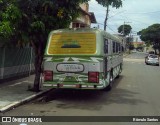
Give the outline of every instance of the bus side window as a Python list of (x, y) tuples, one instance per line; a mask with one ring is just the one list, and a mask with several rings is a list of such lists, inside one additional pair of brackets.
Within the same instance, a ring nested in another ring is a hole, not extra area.
[(118, 43), (118, 52), (121, 53), (120, 43)]
[(118, 47), (118, 43), (116, 41), (116, 53), (118, 53), (119, 52)]
[(108, 39), (104, 39), (104, 53), (107, 54), (108, 52)]
[(124, 52), (124, 48), (122, 44), (121, 47), (121, 51)]
[(121, 43), (120, 48), (122, 53), (124, 50), (123, 49), (123, 45)]
[(116, 42), (113, 41), (113, 53), (117, 52), (116, 51)]

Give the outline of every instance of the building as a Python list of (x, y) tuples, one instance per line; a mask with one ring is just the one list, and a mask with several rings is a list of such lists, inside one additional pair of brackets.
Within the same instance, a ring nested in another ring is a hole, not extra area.
[(89, 4), (88, 3), (84, 3), (80, 5), (80, 10), (81, 12), (79, 17), (70, 24), (70, 28), (77, 28), (90, 27), (91, 25), (91, 23), (97, 23), (96, 20), (95, 16), (93, 12), (89, 12)]
[(135, 47), (133, 48), (143, 47), (144, 46), (144, 42), (131, 42), (131, 44)]

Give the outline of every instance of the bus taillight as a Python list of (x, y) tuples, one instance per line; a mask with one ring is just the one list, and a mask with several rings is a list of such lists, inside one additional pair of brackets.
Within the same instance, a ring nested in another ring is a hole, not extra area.
[(45, 72), (44, 70), (44, 81), (53, 81), (53, 71), (46, 70)]
[(88, 72), (88, 82), (93, 83), (99, 83), (99, 72)]

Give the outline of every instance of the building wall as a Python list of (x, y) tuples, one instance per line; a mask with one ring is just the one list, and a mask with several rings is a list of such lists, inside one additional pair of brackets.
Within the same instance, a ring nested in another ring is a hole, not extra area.
[(4, 81), (2, 80), (11, 78), (16, 77), (17, 77), (25, 75), (30, 75), (30, 73), (34, 72), (34, 54), (32, 48), (29, 47), (25, 48), (18, 48), (14, 47), (16, 48), (0, 48), (0, 81)]
[(89, 9), (89, 4), (87, 3), (82, 3), (84, 4), (80, 4), (80, 6), (82, 10), (82, 12), (78, 18), (70, 24), (70, 28), (79, 28), (86, 27), (90, 27), (91, 23), (91, 22), (90, 18), (88, 14), (90, 13), (88, 13)]
[(87, 3), (82, 3), (84, 4), (80, 4), (80, 6), (84, 11), (88, 12), (89, 10), (89, 4)]
[(132, 42), (132, 43), (134, 46), (136, 48), (144, 45), (144, 42)]

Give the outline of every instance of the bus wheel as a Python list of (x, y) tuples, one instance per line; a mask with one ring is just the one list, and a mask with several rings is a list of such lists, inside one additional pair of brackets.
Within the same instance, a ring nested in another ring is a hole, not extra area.
[(109, 80), (109, 85), (105, 87), (107, 88), (104, 88), (104, 90), (109, 91), (112, 89), (113, 83), (113, 75), (111, 71), (110, 73)]
[(119, 73), (123, 72), (122, 71), (122, 64), (120, 64), (120, 68)]
[(121, 77), (120, 76), (121, 71), (122, 73), (122, 64), (120, 64), (120, 66), (118, 74), (116, 77), (117, 78)]

